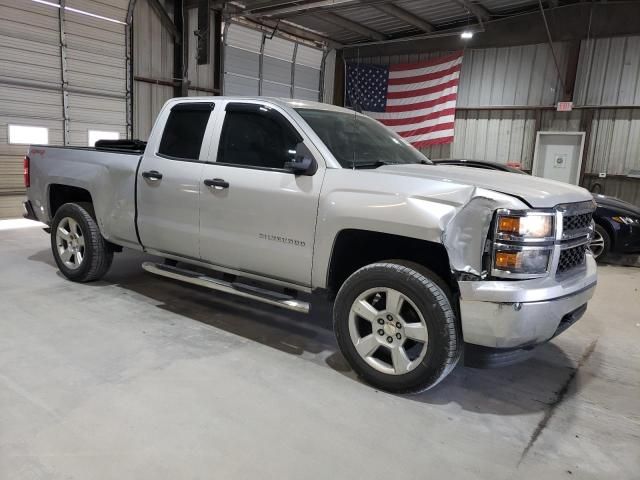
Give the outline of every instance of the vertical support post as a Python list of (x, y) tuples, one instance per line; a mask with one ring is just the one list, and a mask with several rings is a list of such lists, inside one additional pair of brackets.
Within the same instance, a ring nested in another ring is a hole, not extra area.
[(219, 10), (214, 10), (214, 41), (213, 46), (214, 50), (213, 55), (213, 79), (214, 83), (213, 85), (216, 95), (220, 95), (222, 91), (222, 78), (223, 74), (222, 53), (222, 12)]
[(325, 102), (324, 93), (325, 79), (326, 71), (325, 73), (326, 65), (326, 61), (329, 51), (325, 46), (323, 49), (323, 54), (321, 62), (320, 72), (318, 101)]
[(174, 88), (174, 97), (188, 96), (187, 66), (188, 68), (187, 58), (188, 46), (186, 41), (185, 28), (185, 20), (183, 14), (183, 0), (174, 0), (174, 23), (179, 34), (181, 42), (174, 42), (174, 78), (178, 83)]
[(572, 101), (577, 77), (578, 64), (580, 51), (580, 46), (581, 42), (578, 40), (569, 43), (568, 48), (567, 68), (566, 70), (564, 84), (563, 101)]
[(61, 64), (61, 85), (63, 124), (63, 145), (68, 145), (70, 136), (69, 117), (68, 79), (67, 58), (67, 53), (65, 33), (65, 0), (60, 0), (59, 17), (60, 52)]
[(584, 183), (586, 168), (590, 147), (592, 131), (593, 119), (594, 121), (595, 108), (584, 109), (581, 121), (581, 128), (585, 133), (584, 144), (581, 168), (579, 179), (579, 185), (584, 185)]
[(230, 24), (230, 18), (226, 17), (224, 21), (224, 28), (222, 41), (221, 64), (220, 70), (221, 92), (222, 96), (226, 94), (225, 89), (225, 65), (226, 49), (228, 42), (228, 32)]
[(537, 144), (538, 133), (542, 128), (542, 119), (543, 111), (540, 109), (536, 109), (534, 114), (535, 118), (534, 129), (534, 133), (532, 141), (532, 146), (531, 153), (532, 151), (531, 166), (531, 174), (534, 175), (536, 174), (533, 171), (533, 163), (535, 156), (535, 152)]
[(339, 49), (340, 50), (336, 50), (335, 70), (334, 85), (334, 94), (333, 103), (334, 105), (343, 106), (345, 105), (345, 66), (343, 50)]
[(125, 66), (126, 72), (126, 133), (127, 139), (133, 139), (133, 70), (133, 63), (132, 59), (133, 55), (133, 37), (132, 14), (128, 14), (126, 18), (125, 33), (125, 40), (126, 62)]
[(293, 100), (295, 93), (295, 79), (296, 61), (298, 48), (298, 44), (297, 41), (294, 45), (294, 50), (292, 60), (291, 75), (290, 96)]
[(264, 50), (266, 37), (265, 33), (262, 33), (260, 50), (259, 59), (259, 74), (258, 81), (259, 79), (258, 88), (258, 95), (261, 96), (263, 88), (263, 72)]
[(197, 32), (193, 32), (196, 34), (196, 65), (206, 65), (210, 64), (211, 24), (211, 14), (209, 0), (199, 0), (197, 8)]

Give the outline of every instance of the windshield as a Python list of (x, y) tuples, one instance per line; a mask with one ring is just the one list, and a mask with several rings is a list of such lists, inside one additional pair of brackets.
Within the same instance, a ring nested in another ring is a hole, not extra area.
[(374, 168), (382, 165), (393, 164), (400, 164), (431, 163), (423, 154), (405, 142), (397, 135), (375, 120), (362, 115), (356, 115), (352, 113), (301, 108), (296, 110), (322, 140), (343, 168)]

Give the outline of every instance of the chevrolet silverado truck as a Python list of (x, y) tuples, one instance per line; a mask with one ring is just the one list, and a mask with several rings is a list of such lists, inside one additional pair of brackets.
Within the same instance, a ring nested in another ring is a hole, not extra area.
[(596, 285), (596, 265), (588, 247), (593, 230), (592, 216), (595, 206), (590, 192), (578, 187), (524, 175), (435, 165), (403, 139), (378, 122), (351, 110), (313, 102), (259, 98), (200, 97), (171, 99), (163, 106), (147, 142), (101, 140), (95, 148), (31, 146), (25, 159), (26, 216), (48, 224), (53, 255), (61, 272), (71, 281), (90, 282), (105, 276), (115, 253), (124, 247), (156, 254), (165, 261), (143, 263), (143, 269), (162, 276), (295, 311), (308, 312), (317, 292), (332, 303), (334, 333), (341, 351), (355, 372), (371, 385), (392, 392), (418, 392), (437, 385), (456, 365), (466, 347), (499, 352), (523, 351), (553, 338), (582, 316)]

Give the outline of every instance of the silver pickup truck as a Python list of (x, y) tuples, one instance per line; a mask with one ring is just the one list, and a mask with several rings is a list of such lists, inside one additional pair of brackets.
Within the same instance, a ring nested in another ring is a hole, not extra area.
[(163, 107), (147, 143), (102, 141), (94, 148), (31, 147), (25, 160), (26, 216), (49, 224), (53, 254), (60, 271), (70, 280), (84, 282), (100, 279), (109, 269), (114, 253), (126, 247), (162, 256), (165, 262), (142, 264), (148, 272), (295, 311), (308, 312), (316, 292), (332, 301), (334, 330), (343, 355), (357, 373), (375, 387), (394, 392), (417, 392), (434, 386), (454, 368), (464, 351), (509, 352), (527, 350), (554, 337), (582, 316), (596, 286), (596, 265), (587, 246), (592, 233), (593, 197), (584, 189), (548, 180), (502, 172), (434, 165), (404, 140), (374, 120), (345, 109), (312, 102), (263, 98), (173, 98)]

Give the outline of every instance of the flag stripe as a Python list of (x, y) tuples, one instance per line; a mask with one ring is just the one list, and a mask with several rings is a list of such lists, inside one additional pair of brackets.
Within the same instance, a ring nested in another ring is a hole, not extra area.
[(411, 144), (416, 148), (423, 148), (435, 145), (452, 143), (454, 139), (453, 132), (450, 136), (448, 136), (439, 138), (435, 138), (426, 140), (421, 140), (415, 141)]
[(390, 72), (393, 72), (405, 70), (412, 70), (418, 68), (422, 68), (429, 67), (442, 64), (448, 62), (454, 61), (462, 59), (462, 52), (458, 51), (450, 55), (436, 58), (421, 62), (401, 64), (394, 64), (389, 67)]
[(457, 86), (445, 90), (428, 95), (413, 98), (392, 100), (388, 101), (386, 109), (387, 112), (412, 111), (419, 109), (426, 108), (451, 100), (455, 101), (457, 97)]
[(454, 121), (450, 121), (445, 123), (440, 123), (426, 127), (419, 128), (412, 130), (405, 131), (401, 132), (397, 132), (404, 138), (409, 138), (419, 136), (436, 132), (440, 132), (454, 129)]
[(408, 125), (418, 124), (422, 122), (427, 122), (434, 119), (438, 118), (447, 117), (455, 114), (455, 108), (448, 108), (446, 109), (434, 111), (425, 115), (410, 117), (400, 118), (378, 119), (380, 122), (389, 127), (394, 127)]
[(429, 73), (421, 75), (398, 78), (394, 78), (390, 77), (388, 82), (388, 86), (409, 85), (415, 84), (415, 82), (428, 82), (434, 80), (441, 79), (443, 75), (450, 75), (460, 71), (461, 69), (460, 63), (445, 70), (439, 72)]
[(419, 135), (412, 136), (408, 136), (402, 137), (407, 141), (412, 144), (416, 143), (414, 142), (428, 141), (436, 139), (445, 138), (449, 137), (452, 138), (454, 134), (454, 129), (450, 129), (442, 130)]
[(414, 92), (418, 90), (438, 86), (442, 86), (452, 81), (459, 79), (459, 72), (455, 72), (448, 75), (437, 78), (432, 80), (401, 85), (396, 85), (388, 87), (388, 92)]
[(411, 70), (407, 70), (395, 72), (389, 72), (389, 80), (397, 81), (397, 79), (412, 78), (423, 75), (429, 75), (434, 73), (438, 73), (449, 70), (450, 68), (461, 65), (462, 58), (442, 64), (429, 67), (419, 68), (415, 68)]
[(415, 110), (392, 112), (366, 112), (366, 114), (384, 123), (389, 120), (395, 120), (406, 123), (408, 119), (410, 124), (414, 118), (418, 118), (422, 116), (430, 115), (432, 113), (439, 112), (450, 109), (455, 109), (456, 103), (454, 94), (454, 98), (449, 100), (443, 99), (443, 101), (432, 106)]
[(438, 85), (435, 85), (430, 87), (398, 92), (388, 92), (387, 97), (389, 100), (396, 99), (402, 99), (411, 98), (430, 95), (430, 94), (439, 93), (448, 88), (455, 87), (457, 90), (458, 80), (457, 78)]

